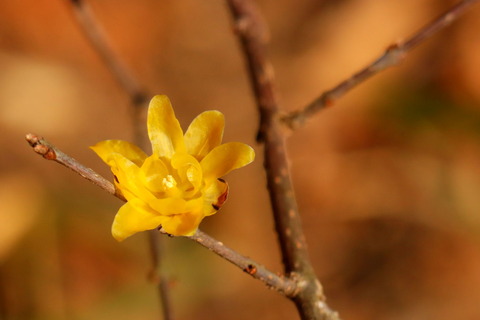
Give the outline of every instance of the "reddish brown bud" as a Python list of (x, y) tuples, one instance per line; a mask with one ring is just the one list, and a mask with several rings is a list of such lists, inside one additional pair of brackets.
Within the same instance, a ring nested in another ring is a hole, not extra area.
[(253, 275), (257, 273), (257, 269), (255, 265), (251, 264), (247, 265), (247, 266), (244, 271), (251, 275)]

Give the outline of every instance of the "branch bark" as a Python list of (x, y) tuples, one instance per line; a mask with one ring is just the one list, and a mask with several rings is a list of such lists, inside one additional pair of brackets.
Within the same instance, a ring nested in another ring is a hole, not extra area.
[(227, 247), (221, 242), (211, 237), (202, 231), (198, 230), (194, 235), (189, 237), (191, 239), (228, 261), (240, 268), (248, 274), (266, 284), (266, 286), (288, 297), (293, 297), (296, 293), (297, 286), (293, 280), (273, 273), (260, 264), (251, 259), (240, 254), (228, 247)]
[(336, 86), (324, 92), (317, 98), (304, 108), (290, 113), (282, 118), (285, 124), (291, 128), (294, 129), (304, 124), (306, 120), (325, 108), (331, 106), (336, 100), (344, 95), (361, 83), (382, 71), (400, 63), (408, 52), (450, 24), (457, 19), (479, 0), (463, 0), (455, 5), (418, 31), (404, 42), (390, 45), (383, 54), (374, 61), (347, 79), (341, 82)]
[[(207, 248), (244, 271), (254, 278), (260, 280), (270, 288), (286, 296), (294, 296), (297, 289), (295, 282), (290, 279), (279, 276), (255, 261), (242, 255), (210, 236), (199, 230), (194, 236), (187, 237)], [(113, 184), (95, 172), (91, 169), (84, 166), (76, 160), (64, 153), (59, 149), (41, 137), (30, 133), (26, 135), (26, 139), (35, 152), (41, 155), (48, 160), (52, 160), (70, 169), (84, 178), (98, 186), (109, 193), (126, 202), (124, 197), (117, 193)]]
[(93, 13), (87, 3), (82, 0), (66, 0), (70, 5), (74, 13), (76, 20), (79, 25), (81, 30), (91, 45), (99, 55), (117, 81), (130, 97), (133, 105), (138, 106), (142, 106), (148, 102), (150, 95), (145, 91), (127, 66), (116, 53), (109, 39), (104, 31), (95, 18)]
[(330, 309), (325, 302), (322, 287), (316, 277), (309, 256), (290, 176), (286, 151), (285, 140), (279, 115), (279, 108), (278, 97), (274, 85), (273, 67), (268, 60), (265, 52), (267, 28), (260, 12), (252, 1), (246, 0), (226, 0), (233, 17), (235, 29), (239, 38), (248, 69), (251, 85), (257, 101), (257, 106), (260, 116), (260, 123), (257, 138), (265, 144), (265, 166), (267, 177), (267, 181), (276, 229), (279, 239), (285, 271), (287, 275), (297, 280), (298, 289), (295, 295), (291, 297), (295, 303), (302, 319), (306, 320), (319, 319), (338, 319), (338, 314)]
[[(104, 31), (98, 23), (88, 5), (82, 0), (67, 0), (70, 4), (79, 25), (82, 31), (91, 45), (98, 54), (122, 88), (130, 97), (132, 109), (131, 117), (136, 145), (143, 147), (146, 140), (145, 138), (142, 114), (150, 96), (142, 87), (142, 86), (120, 57), (117, 55)], [(157, 285), (159, 300), (162, 308), (163, 320), (173, 320), (173, 312), (167, 277), (162, 270), (163, 255), (162, 244), (157, 232), (153, 231), (147, 232), (149, 249), (151, 257), (152, 265), (149, 275), (150, 280)]]

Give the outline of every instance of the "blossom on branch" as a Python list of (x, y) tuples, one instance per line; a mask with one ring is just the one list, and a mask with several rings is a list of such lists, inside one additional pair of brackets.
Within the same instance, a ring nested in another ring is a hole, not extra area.
[(112, 236), (120, 242), (135, 233), (160, 227), (167, 233), (178, 236), (188, 236), (194, 234), (203, 218), (216, 213), (226, 200), (228, 193), (228, 184), (220, 178), (232, 170), (245, 166), (254, 160), (255, 154), (250, 146), (237, 142), (221, 143), (224, 126), (224, 117), (220, 111), (206, 111), (197, 116), (184, 134), (168, 98), (162, 94), (152, 98), (149, 106), (147, 123), (148, 133), (152, 146), (153, 153), (150, 157), (136, 145), (120, 140), (108, 140), (100, 142), (91, 147), (104, 162), (109, 165), (114, 175), (115, 186), (127, 201), (117, 212), (112, 227)]

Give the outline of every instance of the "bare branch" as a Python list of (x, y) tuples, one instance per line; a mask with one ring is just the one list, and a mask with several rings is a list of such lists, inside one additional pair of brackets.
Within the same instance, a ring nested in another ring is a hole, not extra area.
[(254, 278), (264, 282), (269, 287), (288, 297), (292, 297), (296, 291), (296, 285), (295, 281), (273, 273), (267, 269), (265, 267), (227, 247), (221, 242), (211, 237), (202, 231), (198, 230), (194, 235), (189, 237), (191, 239), (213, 252), (237, 266)]
[(70, 3), (75, 15), (77, 21), (87, 39), (99, 55), (110, 71), (121, 86), (127, 93), (130, 97), (133, 105), (138, 106), (144, 105), (148, 100), (151, 95), (144, 91), (142, 87), (122, 60), (113, 50), (109, 40), (105, 33), (94, 17), (94, 15), (85, 1), (81, 0), (66, 0)]
[(169, 287), (169, 280), (164, 271), (163, 263), (164, 259), (164, 249), (163, 247), (164, 243), (163, 239), (160, 239), (160, 234), (155, 230), (148, 230), (147, 233), (149, 244), (150, 254), (152, 261), (152, 268), (149, 274), (149, 277), (152, 282), (156, 284), (158, 292), (158, 294), (161, 299), (161, 303), (163, 318), (163, 320), (170, 320), (174, 319), (173, 310), (171, 301), (171, 297)]
[(303, 124), (307, 119), (326, 107), (331, 106), (333, 102), (344, 95), (356, 86), (382, 71), (398, 64), (409, 51), (450, 24), (477, 2), (479, 0), (463, 0), (448, 10), (430, 23), (425, 26), (408, 39), (406, 42), (390, 45), (383, 54), (373, 62), (333, 88), (326, 91), (304, 108), (293, 112), (283, 117), (283, 121), (291, 128), (296, 128)]
[[(77, 21), (86, 37), (123, 89), (129, 95), (132, 107), (132, 113), (131, 115), (135, 140), (138, 146), (144, 146), (145, 142), (144, 126), (143, 128), (142, 113), (151, 95), (146, 92), (125, 64), (113, 49), (108, 38), (105, 33), (97, 22), (92, 12), (86, 3), (82, 0), (69, 0)], [(164, 320), (169, 320), (173, 319), (173, 312), (170, 300), (171, 300), (168, 288), (168, 279), (162, 272), (162, 248), (161, 240), (156, 232), (151, 231), (147, 234), (152, 263), (152, 268), (149, 276), (152, 281), (156, 283), (157, 287)]]
[(266, 56), (265, 51), (267, 28), (263, 22), (261, 14), (252, 1), (246, 0), (226, 0), (234, 20), (234, 25), (241, 43), (245, 59), (247, 64), (251, 83), (257, 102), (257, 107), (260, 114), (260, 123), (258, 137), (265, 145), (265, 167), (267, 175), (267, 182), (272, 206), (276, 229), (279, 239), (286, 274), (295, 274), (298, 278), (299, 289), (292, 299), (295, 303), (302, 319), (338, 319), (337, 313), (330, 310), (326, 304), (322, 288), (315, 274), (308, 255), (307, 246), (303, 232), (301, 222), (290, 176), (286, 152), (285, 141), (278, 115), (279, 111), (278, 97), (274, 85), (273, 68)]
[[(270, 271), (258, 263), (238, 253), (232, 249), (225, 246), (219, 241), (198, 230), (195, 235), (188, 237), (198, 243), (212, 251), (226, 260), (232, 263), (255, 278), (263, 282), (269, 287), (287, 296), (293, 295), (296, 288), (295, 283), (290, 279), (283, 278)], [(84, 178), (92, 182), (109, 193), (126, 202), (124, 197), (115, 191), (114, 185), (91, 169), (84, 166), (74, 159), (64, 153), (41, 137), (30, 133), (26, 135), (26, 139), (35, 152), (41, 155), (48, 160), (53, 160), (72, 170)]]
[(53, 160), (62, 165), (70, 169), (101, 188), (124, 201), (123, 196), (116, 192), (114, 185), (91, 169), (84, 166), (76, 160), (61, 151), (41, 137), (34, 134), (30, 133), (26, 135), (26, 139), (35, 152), (41, 155), (48, 160)]

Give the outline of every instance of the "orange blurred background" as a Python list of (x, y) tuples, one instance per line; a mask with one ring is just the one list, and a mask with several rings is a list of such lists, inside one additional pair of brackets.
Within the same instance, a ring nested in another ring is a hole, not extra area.
[[(289, 137), (290, 163), (311, 256), (330, 305), (346, 319), (480, 319), (480, 200), (480, 7), (476, 7), (455, 23), (411, 52), (400, 66), (377, 75), (339, 100), (334, 107), (319, 114)], [(110, 179), (110, 171), (87, 147), (99, 141), (112, 138), (132, 141), (129, 99), (83, 36), (67, 1), (0, 1), (0, 115), (2, 156), (0, 162), (0, 319), (159, 319), (155, 288), (146, 280), (150, 265), (145, 234), (139, 234), (119, 244), (110, 236), (110, 225), (121, 202), (64, 168), (36, 156), (24, 140), (26, 132), (39, 134), (79, 161)], [(239, 48), (224, 1), (133, 1), (105, 0), (88, 2), (115, 49), (143, 85), (154, 94), (168, 94), (184, 129), (198, 112), (214, 108), (226, 114), (225, 141), (243, 141), (255, 147), (258, 156), (254, 164), (227, 176), (231, 190), (229, 200), (219, 213), (203, 222), (202, 229), (231, 247), (274, 270), (282, 271), (262, 166), (262, 147), (254, 142), (258, 118)], [(300, 108), (377, 57), (387, 46), (408, 36), (455, 2), (426, 0), (385, 1), (369, 0), (318, 1), (258, 0), (271, 31), (269, 49), (284, 110)], [(203, 248), (186, 239), (174, 238), (165, 240), (166, 271), (170, 279), (176, 319), (297, 319), (293, 304)]]

